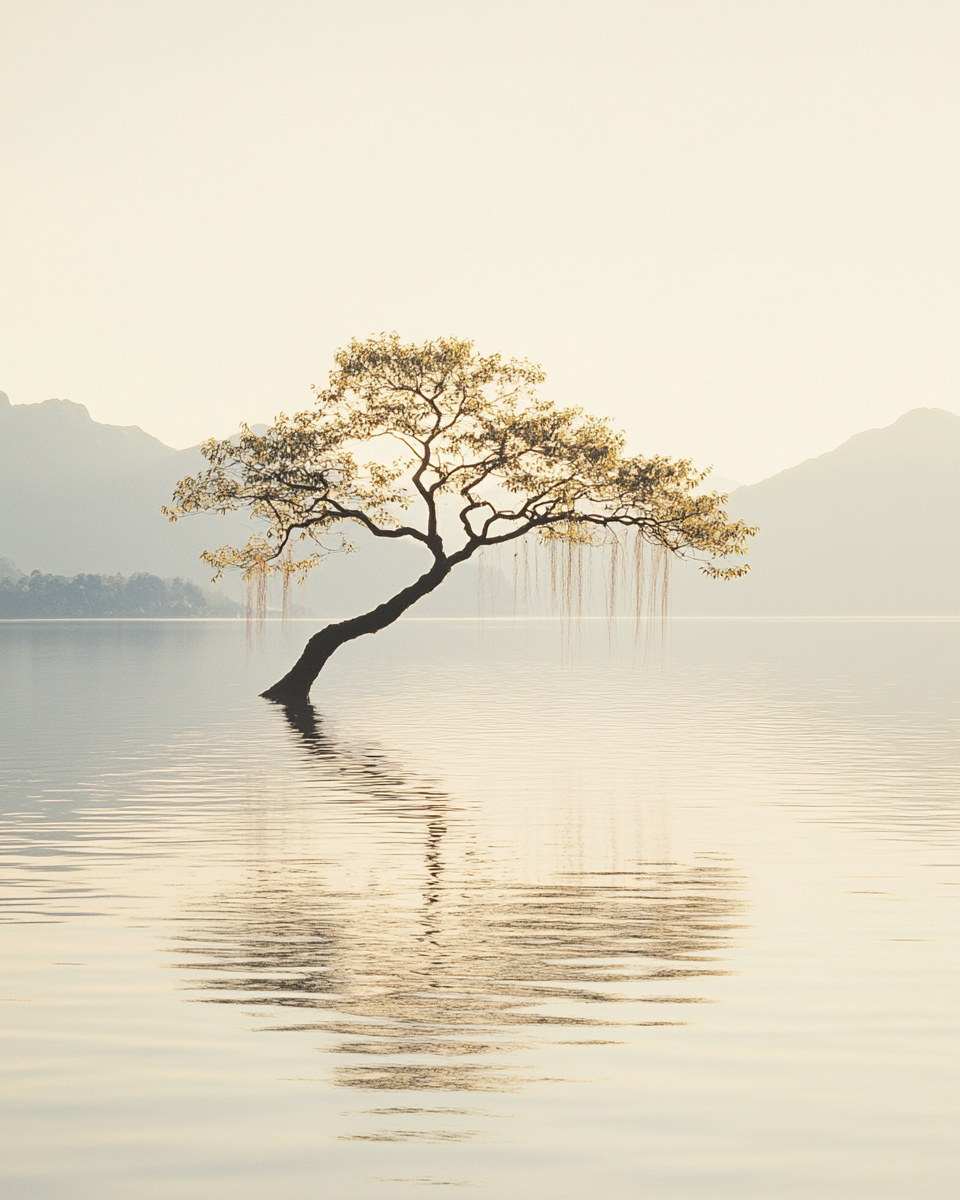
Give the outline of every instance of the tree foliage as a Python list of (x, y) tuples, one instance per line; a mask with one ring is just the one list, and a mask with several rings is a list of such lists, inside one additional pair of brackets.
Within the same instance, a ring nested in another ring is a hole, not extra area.
[[(544, 372), (528, 362), (476, 355), (470, 342), (448, 339), (406, 346), (394, 334), (352, 344), (338, 353), (328, 388), (315, 390), (316, 407), (289, 417), (282, 413), (262, 436), (244, 426), (238, 438), (206, 441), (201, 448), (211, 468), (178, 484), (174, 505), (164, 511), (174, 520), (193, 511), (225, 512), (247, 508), (268, 527), (241, 548), (226, 546), (202, 556), (219, 572), (228, 567), (304, 573), (332, 552), (349, 546), (348, 526), (360, 526), (377, 538), (411, 538), (455, 565), (485, 547), (512, 541), (529, 534), (592, 544), (602, 543), (606, 531), (635, 528), (647, 540), (679, 555), (699, 557), (706, 572), (725, 579), (745, 573), (746, 565), (721, 567), (715, 560), (744, 554), (751, 528), (726, 516), (723, 496), (696, 492), (708, 472), (696, 470), (689, 460), (626, 455), (624, 435), (579, 408), (560, 408), (536, 395)], [(446, 496), (456, 500), (456, 529), (441, 531), (441, 503)], [(388, 440), (400, 454), (358, 460), (362, 447), (386, 448)], [(420, 507), (420, 522), (405, 519), (416, 504)], [(310, 553), (294, 558), (291, 551), (306, 546)]]
[(374, 624), (380, 629), (480, 550), (533, 535), (544, 542), (597, 547), (626, 535), (673, 555), (696, 558), (706, 573), (724, 579), (743, 574), (747, 566), (725, 564), (744, 555), (751, 528), (726, 516), (723, 496), (698, 490), (708, 472), (696, 470), (689, 460), (627, 454), (623, 433), (577, 407), (561, 407), (537, 394), (545, 376), (540, 367), (526, 361), (477, 354), (471, 342), (446, 337), (419, 345), (403, 344), (397, 334), (384, 334), (340, 349), (326, 388), (316, 388), (313, 408), (288, 416), (282, 413), (262, 436), (243, 426), (237, 438), (206, 441), (201, 448), (210, 468), (179, 483), (167, 514), (173, 521), (191, 512), (249, 510), (265, 527), (242, 547), (224, 546), (203, 555), (217, 573), (233, 566), (262, 581), (270, 571), (301, 579), (330, 553), (353, 549), (349, 531), (361, 528), (378, 539), (411, 539), (429, 550), (434, 566)]

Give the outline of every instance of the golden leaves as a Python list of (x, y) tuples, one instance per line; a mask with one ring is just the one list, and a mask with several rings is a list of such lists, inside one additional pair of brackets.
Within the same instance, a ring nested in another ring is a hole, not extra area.
[[(719, 579), (741, 575), (747, 567), (720, 568), (711, 559), (743, 554), (752, 529), (727, 517), (721, 496), (694, 494), (706, 475), (687, 460), (625, 455), (625, 437), (605, 420), (575, 407), (560, 408), (536, 394), (545, 377), (541, 367), (523, 360), (477, 355), (472, 342), (451, 337), (406, 345), (395, 332), (360, 341), (355, 339), (337, 353), (327, 388), (314, 388), (315, 407), (289, 416), (283, 412), (262, 436), (244, 426), (233, 439), (206, 441), (201, 448), (210, 469), (181, 481), (166, 515), (173, 521), (191, 512), (248, 509), (268, 527), (241, 549), (226, 547), (203, 556), (216, 569), (297, 571), (301, 577), (331, 552), (351, 548), (343, 535), (347, 525), (359, 525), (377, 537), (411, 537), (424, 543), (438, 560), (463, 561), (483, 545), (513, 540), (535, 531), (545, 540), (584, 546), (602, 544), (604, 529), (629, 528), (652, 545), (677, 554), (706, 554), (705, 570)], [(355, 460), (355, 448), (393, 442), (401, 452), (392, 462)], [(440, 530), (452, 508), (459, 540)], [(291, 547), (306, 540), (312, 552), (294, 561)], [(414, 508), (423, 519), (407, 525), (404, 514)]]

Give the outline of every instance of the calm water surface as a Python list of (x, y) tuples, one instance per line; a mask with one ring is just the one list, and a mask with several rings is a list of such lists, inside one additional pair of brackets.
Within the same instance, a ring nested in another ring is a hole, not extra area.
[(497, 1198), (933, 1200), (957, 1195), (956, 974), (958, 628), (950, 621), (676, 621), (638, 646), (625, 625), (411, 620), (339, 652), (314, 691), (315, 709), (291, 715), (255, 696), (291, 663), (312, 625), (268, 625), (259, 645), (235, 622), (3, 622), (3, 1078), (0, 1167), (9, 1200), (302, 1197), (417, 1200), (445, 1187)]

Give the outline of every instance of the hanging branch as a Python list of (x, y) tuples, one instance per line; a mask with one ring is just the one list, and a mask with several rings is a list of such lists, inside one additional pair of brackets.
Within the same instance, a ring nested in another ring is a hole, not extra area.
[(747, 565), (725, 566), (722, 561), (744, 556), (752, 528), (727, 516), (724, 496), (697, 490), (709, 472), (696, 470), (688, 460), (627, 455), (624, 437), (609, 422), (573, 407), (560, 408), (536, 394), (545, 377), (540, 367), (525, 361), (476, 354), (471, 342), (448, 338), (411, 346), (385, 333), (338, 351), (327, 388), (315, 390), (315, 407), (289, 417), (283, 413), (262, 436), (243, 426), (238, 437), (201, 445), (210, 468), (180, 482), (166, 514), (173, 522), (193, 512), (249, 510), (266, 528), (240, 548), (225, 546), (202, 555), (218, 575), (237, 567), (257, 590), (258, 612), (264, 611), (266, 578), (272, 572), (300, 582), (332, 553), (353, 551), (349, 530), (359, 527), (377, 539), (412, 539), (428, 549), (433, 563), (421, 577), (369, 613), (328, 626), (312, 638), (297, 665), (264, 696), (288, 703), (303, 702), (323, 664), (343, 642), (386, 627), (442, 582), (453, 569), (487, 547), (506, 546), (532, 537), (547, 545), (553, 589), (567, 612), (580, 608), (583, 586), (582, 555), (605, 545), (611, 556), (611, 606), (618, 561), (632, 558), (638, 620), (642, 614), (644, 547), (654, 550), (653, 580), (663, 579), (669, 557), (694, 558), (710, 576), (726, 580), (746, 573)]

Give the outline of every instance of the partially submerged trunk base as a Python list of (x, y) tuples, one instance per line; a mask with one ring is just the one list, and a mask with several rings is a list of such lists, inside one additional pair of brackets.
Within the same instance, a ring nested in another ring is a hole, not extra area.
[(294, 692), (283, 689), (277, 684), (260, 694), (260, 697), (290, 709), (299, 709), (309, 703), (309, 692)]
[(449, 560), (440, 557), (433, 567), (411, 585), (383, 604), (363, 615), (329, 625), (310, 638), (300, 658), (294, 666), (282, 679), (262, 693), (261, 697), (289, 708), (296, 708), (309, 703), (310, 688), (331, 655), (344, 643), (366, 634), (375, 633), (393, 623), (418, 600), (435, 589), (450, 574), (451, 566)]

